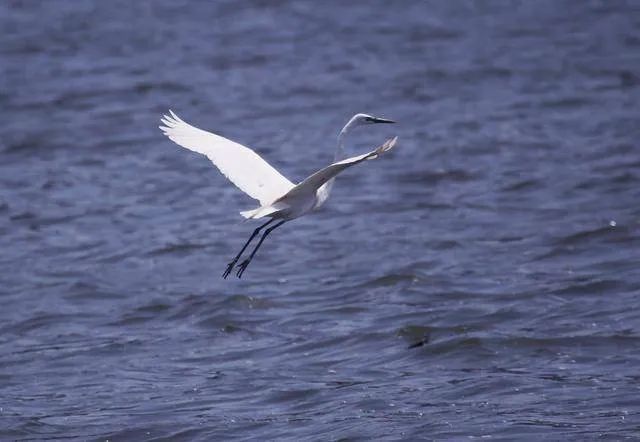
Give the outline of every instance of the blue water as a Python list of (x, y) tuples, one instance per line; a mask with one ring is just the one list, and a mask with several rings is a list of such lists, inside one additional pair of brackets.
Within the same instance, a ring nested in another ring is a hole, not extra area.
[[(633, 1), (236, 2), (124, 1), (97, 2), (12, 0), (0, 3), (0, 324), (0, 440), (200, 440), (634, 440), (640, 437), (640, 3)], [(350, 116), (359, 111), (397, 120), (399, 124), (365, 127), (348, 135), (348, 153), (362, 153), (397, 134), (399, 145), (387, 155), (350, 169), (338, 178), (330, 201), (322, 211), (274, 230), (241, 280), (220, 275), (258, 223), (244, 222), (237, 212), (255, 207), (255, 202), (233, 187), (202, 157), (176, 146), (158, 131), (159, 119), (170, 107), (190, 123), (250, 146), (295, 182), (331, 162), (337, 133)]]

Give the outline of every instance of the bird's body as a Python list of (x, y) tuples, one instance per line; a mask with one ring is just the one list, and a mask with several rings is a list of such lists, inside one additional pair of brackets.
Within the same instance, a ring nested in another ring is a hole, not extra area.
[(337, 162), (313, 174), (291, 189), (284, 195), (268, 205), (260, 207), (252, 211), (240, 212), (247, 218), (255, 219), (267, 216), (288, 220), (294, 219), (304, 215), (322, 206), (328, 198), (330, 190), (326, 184), (343, 170), (360, 162), (377, 157), (380, 154), (392, 148), (395, 143), (395, 138), (390, 140), (374, 151), (361, 155)]
[(336, 175), (345, 169), (366, 160), (372, 159), (389, 150), (396, 144), (397, 137), (389, 140), (375, 150), (364, 154), (341, 160), (344, 149), (343, 139), (348, 130), (358, 125), (373, 123), (392, 123), (392, 121), (374, 117), (364, 114), (357, 114), (347, 123), (340, 133), (334, 163), (314, 173), (296, 185), (282, 175), (251, 149), (220, 136), (197, 128), (185, 122), (171, 111), (170, 116), (165, 115), (162, 121), (165, 125), (159, 127), (169, 138), (181, 146), (207, 156), (230, 181), (247, 194), (260, 202), (260, 207), (241, 212), (242, 216), (249, 219), (270, 218), (270, 220), (256, 229), (240, 252), (229, 264), (223, 275), (226, 278), (250, 242), (262, 229), (275, 220), (280, 222), (268, 228), (248, 259), (239, 265), (238, 277), (240, 277), (266, 237), (271, 231), (285, 222), (300, 217), (322, 206), (328, 198)]

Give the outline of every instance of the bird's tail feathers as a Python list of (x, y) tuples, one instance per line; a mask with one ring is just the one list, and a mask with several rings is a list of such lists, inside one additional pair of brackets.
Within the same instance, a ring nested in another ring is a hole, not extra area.
[(240, 212), (241, 216), (242, 216), (247, 219), (252, 219), (254, 216), (261, 208), (259, 206), (259, 208)]
[(255, 209), (239, 212), (243, 217), (247, 219), (255, 219), (262, 218), (266, 216), (272, 215), (288, 207), (285, 203), (279, 202), (265, 206), (262, 206)]

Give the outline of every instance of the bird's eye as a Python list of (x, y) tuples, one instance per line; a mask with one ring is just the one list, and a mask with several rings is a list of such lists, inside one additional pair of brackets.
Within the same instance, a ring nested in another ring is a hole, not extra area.
[(372, 122), (374, 121), (373, 118), (369, 117), (365, 117), (364, 120), (367, 122)]

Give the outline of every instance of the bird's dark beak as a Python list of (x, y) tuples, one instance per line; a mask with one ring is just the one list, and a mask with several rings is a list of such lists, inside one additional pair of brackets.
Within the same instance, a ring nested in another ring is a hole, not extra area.
[(375, 123), (396, 123), (395, 121), (387, 119), (374, 117), (372, 122)]

